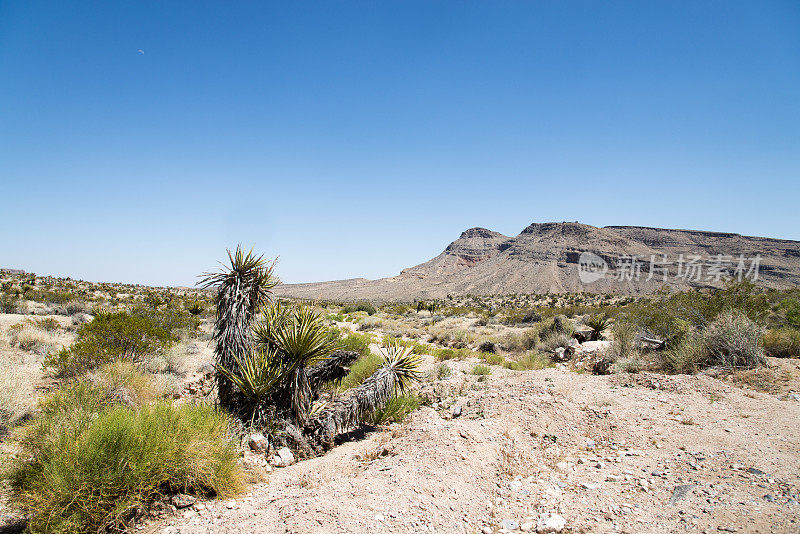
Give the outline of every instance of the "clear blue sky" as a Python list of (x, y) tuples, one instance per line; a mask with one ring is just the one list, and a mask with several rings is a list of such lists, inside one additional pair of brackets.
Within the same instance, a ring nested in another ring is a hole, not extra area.
[(278, 273), (287, 282), (391, 275), (436, 255), (465, 228), (481, 225), (513, 236), (531, 222), (575, 220), (599, 226), (620, 224), (706, 229), (800, 240), (800, 5), (797, 1), (709, 2), (481, 2), (459, 1), (337, 2), (65, 1), (0, 0), (0, 265), (91, 280), (190, 285), (238, 242), (280, 259)]

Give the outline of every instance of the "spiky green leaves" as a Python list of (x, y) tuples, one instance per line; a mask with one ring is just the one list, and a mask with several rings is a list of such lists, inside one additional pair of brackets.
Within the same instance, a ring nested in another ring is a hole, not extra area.
[(274, 388), (294, 370), (288, 363), (278, 356), (276, 350), (254, 350), (241, 357), (237, 357), (235, 368), (229, 368), (221, 364), (216, 365), (217, 371), (222, 374), (236, 386), (242, 394), (255, 404), (258, 404), (265, 399)]
[(420, 380), (421, 376), (419, 369), (421, 362), (421, 358), (417, 355), (413, 353), (413, 347), (402, 347), (396, 342), (385, 349), (384, 358), (384, 367), (388, 369), (395, 377), (395, 388), (401, 392), (408, 390), (412, 384)]

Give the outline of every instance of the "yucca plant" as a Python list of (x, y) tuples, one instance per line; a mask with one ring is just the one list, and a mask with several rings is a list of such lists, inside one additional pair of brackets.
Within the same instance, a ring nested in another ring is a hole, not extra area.
[(249, 252), (245, 254), (238, 247), (234, 255), (229, 252), (230, 266), (219, 273), (207, 274), (203, 280), (206, 287), (217, 286), (217, 314), (214, 334), (220, 404), (244, 420), (281, 428), (279, 439), (303, 453), (321, 452), (331, 444), (336, 434), (360, 424), (377, 409), (385, 405), (394, 393), (405, 391), (418, 377), (418, 356), (411, 356), (411, 348), (391, 347), (385, 356), (382, 367), (360, 385), (342, 397), (326, 403), (315, 402), (326, 385), (341, 379), (349, 372), (348, 365), (359, 357), (359, 353), (339, 350), (338, 334), (334, 336), (322, 318), (307, 307), (271, 301), (270, 289), (275, 285), (271, 265)]
[[(224, 267), (218, 272), (205, 274), (200, 282), (204, 288), (217, 287), (216, 304), (216, 318), (213, 338), (216, 343), (215, 352), (218, 365), (235, 373), (238, 363), (250, 353), (252, 340), (251, 325), (258, 310), (271, 299), (271, 289), (278, 283), (273, 275), (274, 261), (271, 265), (261, 256), (255, 256), (252, 251), (245, 253), (239, 245), (234, 253), (228, 252), (230, 267)], [(239, 408), (232, 382), (225, 373), (217, 373), (217, 384), (220, 403), (225, 408), (238, 410)]]
[(595, 341), (600, 340), (604, 331), (610, 326), (611, 322), (606, 316), (601, 314), (602, 315), (593, 315), (584, 323), (591, 329), (590, 340)]
[(334, 437), (339, 433), (356, 426), (369, 418), (380, 408), (384, 407), (393, 396), (407, 392), (413, 383), (419, 381), (421, 375), (419, 371), (420, 357), (412, 353), (414, 347), (401, 347), (397, 342), (387, 348), (382, 366), (361, 384), (327, 406), (313, 419), (308, 422), (305, 429), (310, 438), (310, 445), (319, 452), (332, 446)]

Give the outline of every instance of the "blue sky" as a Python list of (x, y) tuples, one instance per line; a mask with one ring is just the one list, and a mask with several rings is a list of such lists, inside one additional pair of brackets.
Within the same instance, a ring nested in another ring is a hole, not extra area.
[(188, 285), (224, 257), (224, 249), (240, 242), (269, 256), (280, 256), (277, 273), (288, 282), (387, 276), (433, 257), (466, 228), (481, 225), (513, 236), (531, 222), (575, 220), (599, 226), (620, 224), (705, 229), (800, 240), (797, 210), (800, 187), (800, 4), (794, 1), (648, 2), (217, 2), (0, 0), (0, 266), (92, 280)]

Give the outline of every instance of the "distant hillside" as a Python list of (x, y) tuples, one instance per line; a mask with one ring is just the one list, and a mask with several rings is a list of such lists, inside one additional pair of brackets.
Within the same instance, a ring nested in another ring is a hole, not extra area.
[(443, 298), (448, 295), (583, 292), (625, 294), (648, 294), (666, 285), (678, 288), (719, 286), (728, 278), (748, 278), (765, 287), (786, 288), (800, 285), (800, 241), (743, 236), (739, 234), (626, 226), (595, 227), (575, 222), (533, 223), (514, 238), (483, 228), (472, 228), (464, 232), (440, 254), (427, 262), (405, 269), (397, 276), (377, 280), (357, 279), (301, 284), (282, 284), (275, 288), (276, 295), (315, 299), (348, 300), (368, 299), (382, 301)]

